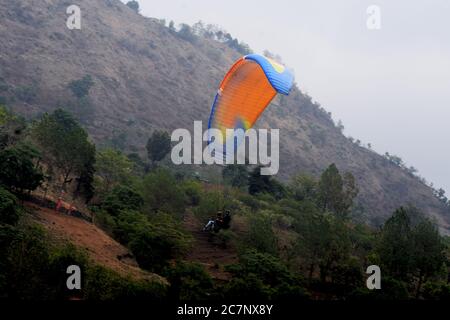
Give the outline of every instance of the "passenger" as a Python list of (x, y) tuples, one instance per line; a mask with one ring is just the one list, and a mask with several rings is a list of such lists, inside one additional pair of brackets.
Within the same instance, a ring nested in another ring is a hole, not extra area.
[(203, 229), (203, 231), (208, 231), (213, 230), (215, 226), (215, 222), (213, 217), (210, 217), (207, 223)]

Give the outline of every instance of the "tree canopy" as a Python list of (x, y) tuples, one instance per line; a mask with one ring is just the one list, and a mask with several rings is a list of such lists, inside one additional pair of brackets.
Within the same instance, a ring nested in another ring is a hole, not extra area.
[(35, 124), (33, 130), (34, 136), (44, 153), (43, 155), (49, 162), (49, 164), (53, 165), (60, 170), (62, 177), (62, 186), (64, 187), (66, 183), (71, 182), (71, 176), (81, 175), (89, 166), (88, 164), (94, 160), (95, 148), (94, 144), (89, 141), (87, 133), (69, 113), (61, 109), (57, 109), (51, 114), (47, 113), (43, 115), (42, 119)]

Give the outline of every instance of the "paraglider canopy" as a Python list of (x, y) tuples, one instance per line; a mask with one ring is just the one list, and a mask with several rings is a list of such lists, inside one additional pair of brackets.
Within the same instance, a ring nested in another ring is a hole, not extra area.
[(226, 129), (242, 129), (245, 131), (252, 127), (276, 95), (277, 93), (288, 95), (293, 85), (293, 74), (286, 68), (273, 60), (257, 54), (251, 54), (241, 58), (233, 65), (224, 78), (221, 84), (213, 104), (209, 120), (208, 129), (219, 129), (222, 133), (224, 139), (221, 143), (225, 145), (228, 138), (226, 134)]

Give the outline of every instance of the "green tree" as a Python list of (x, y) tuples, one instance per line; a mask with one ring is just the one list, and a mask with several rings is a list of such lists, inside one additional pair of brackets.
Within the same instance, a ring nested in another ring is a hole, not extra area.
[(76, 194), (83, 194), (87, 204), (91, 200), (95, 193), (94, 181), (95, 173), (95, 165), (96, 157), (95, 153), (90, 153), (87, 157), (84, 167), (81, 172), (77, 180)]
[(269, 175), (261, 175), (261, 167), (257, 167), (250, 173), (248, 182), (249, 188), (249, 194), (255, 195), (261, 193), (267, 193), (273, 195), (276, 199), (280, 199), (285, 196), (286, 192), (282, 184), (281, 184)]
[(120, 211), (125, 210), (136, 210), (140, 209), (144, 202), (144, 201), (141, 195), (131, 188), (126, 186), (118, 185), (112, 189), (112, 190), (105, 198), (101, 205), (102, 208), (112, 215), (117, 215)]
[(119, 184), (129, 184), (129, 178), (132, 172), (133, 164), (126, 155), (119, 151), (114, 149), (107, 148), (97, 153), (96, 158), (96, 163), (95, 167), (97, 176), (100, 178), (97, 182), (100, 191), (104, 193), (108, 193), (113, 187)]
[(411, 222), (406, 208), (400, 208), (387, 220), (382, 229), (376, 249), (379, 257), (382, 270), (387, 274), (397, 279), (405, 281), (409, 280), (413, 269), (414, 243), (411, 228)]
[(87, 97), (89, 94), (90, 90), (94, 84), (94, 82), (91, 75), (87, 75), (82, 78), (83, 79), (75, 80), (71, 81), (68, 86), (68, 87), (77, 98), (80, 99)]
[(351, 248), (351, 244), (347, 228), (343, 221), (330, 214), (322, 214), (318, 213), (311, 215), (306, 215), (302, 217), (302, 221), (298, 221), (295, 227), (299, 235), (297, 249), (305, 259), (307, 266), (307, 271), (309, 279), (311, 280), (317, 267), (319, 268), (321, 281), (325, 282), (327, 278), (333, 275), (332, 270), (348, 261)]
[(169, 30), (171, 31), (175, 31), (175, 24), (173, 20), (172, 19), (169, 23)]
[(245, 165), (241, 165), (233, 164), (234, 165), (229, 165), (225, 166), (222, 172), (223, 179), (228, 183), (234, 187), (241, 188), (246, 187), (248, 183), (248, 173), (247, 169)]
[(170, 283), (169, 296), (175, 301), (204, 301), (210, 299), (211, 295), (214, 294), (214, 288), (212, 279), (200, 264), (183, 262), (178, 262), (174, 267), (168, 268), (164, 271), (164, 275)]
[(146, 166), (146, 164), (145, 162), (138, 153), (131, 153), (127, 155), (128, 159), (133, 163), (133, 173), (137, 176), (141, 176), (144, 174)]
[(22, 134), (26, 128), (26, 123), (24, 119), (16, 115), (11, 112), (4, 106), (0, 104), (0, 150), (7, 148), (5, 147), (11, 146), (15, 144), (22, 138)]
[(342, 218), (347, 218), (353, 203), (354, 198), (358, 195), (358, 191), (355, 180), (352, 174), (346, 173), (343, 178), (340, 173), (335, 164), (331, 164), (322, 174), (319, 183), (319, 190), (318, 194), (320, 207), (324, 210), (330, 211)]
[(185, 197), (182, 189), (178, 184), (176, 180), (168, 170), (160, 168), (150, 173), (144, 178), (143, 185), (143, 196), (147, 209), (150, 213), (163, 212), (179, 215), (183, 214), (185, 209)]
[(416, 291), (416, 297), (418, 298), (421, 292), (422, 284), (429, 280), (432, 277), (438, 274), (445, 262), (444, 247), (438, 230), (434, 224), (429, 220), (425, 219), (414, 227), (412, 231), (413, 246), (412, 253), (416, 275), (418, 279)]
[(248, 222), (248, 234), (244, 237), (243, 242), (245, 245), (260, 252), (270, 254), (277, 257), (278, 251), (278, 247), (277, 238), (273, 230), (272, 224), (272, 220), (269, 215), (263, 214), (259, 214), (250, 218)]
[(153, 271), (159, 272), (166, 267), (171, 259), (177, 258), (184, 254), (191, 245), (191, 237), (185, 233), (180, 225), (171, 215), (165, 214), (155, 214), (148, 218), (132, 211), (125, 211), (119, 217), (119, 223), (120, 233), (124, 234), (129, 237), (128, 245), (132, 252), (135, 256), (138, 263), (142, 268)]
[(131, 9), (137, 13), (141, 12), (140, 11), (140, 6), (138, 2), (139, 1), (131, 0), (133, 1), (128, 1), (126, 5)]
[(62, 109), (57, 109), (51, 114), (44, 114), (42, 118), (33, 128), (33, 134), (49, 163), (55, 166), (60, 170), (62, 177), (62, 187), (71, 182), (72, 180), (71, 176), (79, 176), (94, 158), (95, 150), (94, 144), (89, 141), (87, 132), (83, 129), (71, 115)]
[(170, 152), (171, 148), (171, 140), (169, 135), (167, 132), (163, 131), (156, 130), (148, 140), (146, 147), (148, 155), (148, 157), (153, 164), (156, 162), (160, 161)]
[(399, 208), (386, 222), (380, 234), (376, 248), (376, 252), (382, 268), (387, 275), (415, 286), (415, 297), (420, 297), (423, 284), (438, 277), (446, 261), (444, 253), (445, 247), (441, 237), (435, 225), (429, 219), (422, 217), (418, 217), (417, 209), (413, 208)]
[(39, 167), (35, 164), (35, 160), (39, 157), (38, 151), (30, 145), (23, 144), (15, 147), (6, 149), (0, 152), (0, 183), (7, 187), (9, 190), (21, 192), (28, 190), (34, 190), (41, 185), (44, 177)]
[(271, 255), (250, 250), (241, 255), (239, 259), (239, 264), (228, 266), (226, 269), (232, 273), (234, 277), (225, 287), (225, 293), (227, 298), (266, 299), (276, 300), (280, 301), (284, 299), (305, 299), (308, 295), (302, 284), (302, 279), (294, 274), (279, 260)]
[(19, 207), (17, 201), (16, 197), (6, 190), (0, 187), (0, 224), (5, 224), (14, 225), (18, 222), (20, 215)]
[(289, 187), (292, 194), (295, 199), (301, 201), (305, 200), (314, 201), (317, 199), (318, 188), (318, 184), (316, 180), (312, 177), (307, 175), (298, 175), (293, 177), (290, 183)]
[(183, 23), (183, 24), (180, 25), (180, 29), (177, 34), (180, 38), (193, 44), (194, 44), (197, 42), (198, 38), (194, 33), (192, 28), (188, 25)]

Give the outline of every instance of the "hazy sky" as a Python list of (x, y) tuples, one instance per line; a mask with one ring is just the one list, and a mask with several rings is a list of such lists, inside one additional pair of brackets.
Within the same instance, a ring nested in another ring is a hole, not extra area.
[[(373, 1), (357, 0), (327, 1), (271, 0), (244, 0), (140, 0), (143, 15), (192, 24), (198, 20), (219, 25), (241, 40), (249, 44), (256, 53), (261, 53), (266, 49), (280, 55), (288, 66), (295, 70), (296, 80), (302, 91), (306, 92), (333, 114), (335, 120), (342, 120), (345, 126), (345, 134), (373, 144), (375, 150), (381, 153), (388, 152), (401, 156), (407, 163), (419, 169), (421, 175), (439, 187), (443, 187), (450, 193), (450, 97), (450, 1), (445, 0)], [(366, 10), (371, 5), (378, 5), (381, 11), (381, 30), (369, 30), (366, 23), (368, 16)]]

